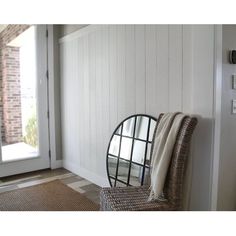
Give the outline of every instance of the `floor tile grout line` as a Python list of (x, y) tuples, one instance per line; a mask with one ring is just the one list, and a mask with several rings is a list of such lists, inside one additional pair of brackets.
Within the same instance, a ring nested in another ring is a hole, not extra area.
[(20, 188), (21, 188), (37, 185), (43, 183), (52, 182), (50, 181), (64, 179), (70, 177), (71, 177), (75, 174), (71, 173), (70, 173), (68, 174), (60, 175), (46, 178), (38, 180), (26, 182), (27, 183), (23, 183), (16, 185)]
[(42, 176), (40, 175), (35, 175), (37, 176), (28, 177), (15, 180), (3, 182), (0, 183), (0, 187), (8, 186), (14, 184), (24, 181), (31, 180), (32, 179), (39, 178)]

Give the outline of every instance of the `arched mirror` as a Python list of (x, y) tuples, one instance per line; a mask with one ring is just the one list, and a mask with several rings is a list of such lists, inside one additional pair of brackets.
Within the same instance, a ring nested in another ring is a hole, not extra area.
[(148, 180), (150, 165), (150, 154), (153, 135), (156, 124), (156, 118), (146, 115), (134, 115), (129, 117), (119, 124), (112, 135), (108, 146), (107, 155), (107, 171), (109, 182), (112, 187), (133, 186), (140, 186), (148, 183), (149, 179)]

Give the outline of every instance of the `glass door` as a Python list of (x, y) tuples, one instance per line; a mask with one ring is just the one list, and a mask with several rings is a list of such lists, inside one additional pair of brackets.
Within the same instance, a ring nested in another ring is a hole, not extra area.
[(0, 66), (1, 79), (0, 104), (1, 131), (0, 166), (0, 177), (46, 168), (50, 167), (49, 152), (48, 103), (47, 59), (47, 46), (46, 25), (8, 25), (0, 34), (0, 41), (2, 41), (2, 52)]

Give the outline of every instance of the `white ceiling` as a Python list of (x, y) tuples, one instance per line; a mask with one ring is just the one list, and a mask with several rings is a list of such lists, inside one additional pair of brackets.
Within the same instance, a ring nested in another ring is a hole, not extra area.
[(0, 32), (4, 30), (7, 26), (7, 24), (0, 24)]

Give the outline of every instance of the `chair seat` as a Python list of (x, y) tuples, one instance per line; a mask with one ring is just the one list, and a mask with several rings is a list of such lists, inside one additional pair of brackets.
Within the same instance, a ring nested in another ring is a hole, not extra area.
[(106, 211), (156, 211), (175, 210), (179, 210), (167, 201), (148, 201), (148, 199), (150, 191), (148, 186), (135, 187), (129, 186), (131, 187), (123, 187), (107, 188), (103, 188), (100, 193), (100, 196), (101, 210)]

